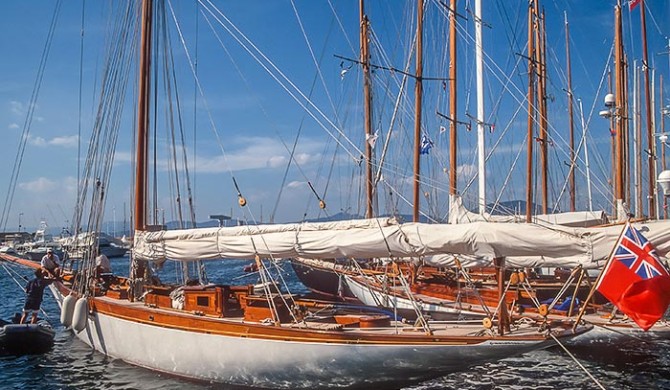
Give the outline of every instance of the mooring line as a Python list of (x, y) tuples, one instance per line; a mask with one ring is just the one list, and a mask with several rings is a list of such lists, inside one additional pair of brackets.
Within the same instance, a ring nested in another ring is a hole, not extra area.
[(550, 335), (556, 342), (573, 360), (588, 376), (588, 377), (592, 379), (593, 382), (603, 390), (606, 390), (606, 388), (587, 370), (577, 359), (572, 353), (570, 353), (566, 347), (551, 333), (549, 333)]

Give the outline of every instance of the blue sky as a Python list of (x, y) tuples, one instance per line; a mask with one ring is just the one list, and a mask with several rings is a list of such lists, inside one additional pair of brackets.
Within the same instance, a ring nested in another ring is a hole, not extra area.
[[(275, 221), (282, 222), (333, 215), (341, 211), (363, 213), (361, 171), (355, 160), (363, 146), (361, 76), (357, 66), (334, 56), (358, 57), (358, 1), (216, 1), (216, 5), (289, 81), (283, 84), (310, 97), (309, 115), (303, 106), (308, 99), (291, 97), (222, 27), (214, 27), (224, 45), (214, 36), (202, 15), (197, 20), (193, 1), (171, 1), (191, 57), (195, 58), (197, 37), (198, 72), (204, 95), (195, 101), (195, 84), (173, 23), (170, 27), (185, 128), (186, 149), (192, 169), (197, 221), (221, 213), (252, 221), (268, 220), (276, 207)], [(33, 228), (44, 218), (56, 231), (71, 221), (76, 197), (78, 135), (81, 130), (81, 155), (85, 155), (98, 101), (110, 2), (85, 1), (83, 66), (80, 71), (82, 1), (63, 1), (58, 17), (6, 229), (15, 230), (19, 224)], [(584, 108), (588, 129), (596, 208), (608, 208), (609, 140), (606, 122), (597, 116), (606, 88), (598, 89), (611, 51), (614, 1), (544, 1), (548, 37), (549, 109), (552, 137), (552, 201), (565, 209), (566, 195), (559, 199), (565, 176), (566, 128), (564, 11), (570, 21), (573, 87)], [(492, 28), (484, 28), (487, 121), (497, 124), (493, 133), (487, 135), (487, 144), (500, 143), (488, 166), (488, 201), (523, 199), (526, 113), (524, 105), (526, 63), (515, 53), (525, 53), (526, 25), (526, 1), (484, 0), (483, 18)], [(0, 1), (0, 50), (0, 126), (4, 135), (0, 188), (3, 204), (56, 1)], [(379, 212), (411, 212), (411, 151), (414, 81), (408, 78), (391, 136), (387, 135), (403, 75), (378, 69), (374, 75), (374, 128), (381, 134), (374, 151), (380, 156), (385, 138), (391, 139), (379, 199)], [(422, 211), (439, 219), (446, 213), (448, 166), (448, 136), (439, 129), (447, 125), (434, 111), (447, 113), (446, 94), (439, 80), (424, 83), (424, 131), (436, 143), (430, 155), (421, 157), (427, 181), (422, 188)], [(411, 48), (415, 1), (366, 1), (373, 32), (373, 63), (414, 72)], [(129, 209), (132, 114), (135, 87), (131, 85), (122, 122), (112, 177), (107, 186), (106, 220), (123, 220), (124, 206)], [(670, 65), (668, 53), (670, 2), (650, 0), (646, 2), (650, 65), (656, 70), (657, 107), (659, 75), (665, 78), (664, 96), (670, 97)], [(459, 1), (459, 13), (467, 17), (459, 22), (459, 120), (468, 121), (467, 113), (475, 113), (473, 19), (466, 8), (474, 9), (474, 1)], [(447, 77), (445, 12), (438, 1), (426, 1), (424, 77)], [(465, 186), (474, 176), (475, 133), (459, 129), (459, 191), (473, 209), (477, 185)], [(623, 9), (625, 44), (631, 62), (642, 58), (638, 10)], [(175, 218), (171, 201), (176, 197), (166, 182), (159, 182), (159, 214), (169, 221)], [(283, 181), (289, 154), (284, 145), (292, 146), (299, 128), (300, 134), (291, 168)], [(584, 174), (578, 174), (578, 207), (586, 208)], [(247, 209), (238, 208), (233, 176), (250, 205)], [(325, 211), (320, 210), (308, 182), (328, 205)], [(160, 171), (167, 171), (168, 156), (158, 155)], [(211, 116), (221, 143), (210, 126)], [(79, 113), (80, 75), (82, 108)], [(167, 138), (161, 129), (159, 140)]]

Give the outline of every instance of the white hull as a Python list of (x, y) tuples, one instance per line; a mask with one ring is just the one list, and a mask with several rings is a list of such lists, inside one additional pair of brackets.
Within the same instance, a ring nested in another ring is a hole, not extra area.
[[(414, 311), (414, 307), (413, 302), (404, 297), (385, 293), (374, 288), (370, 288), (366, 286), (361, 282), (349, 276), (345, 276), (345, 281), (349, 290), (353, 293), (355, 297), (366, 305), (373, 306), (380, 306), (393, 309)], [(442, 319), (483, 318), (486, 314), (479, 312), (474, 312), (460, 308), (456, 302), (450, 302), (428, 297), (424, 297), (421, 299), (417, 298), (415, 302), (418, 306), (423, 314), (443, 317)]]
[[(76, 336), (93, 348), (111, 357), (118, 358), (134, 365), (189, 378), (247, 386), (279, 388), (316, 388), (354, 386), (393, 386), (425, 380), (463, 369), (469, 366), (518, 354), (550, 345), (552, 341), (523, 339), (486, 340), (478, 344), (455, 343), (451, 344), (432, 344), (412, 343), (385, 345), (385, 343), (357, 344), (351, 340), (339, 342), (332, 339), (328, 343), (301, 341), (297, 330), (294, 340), (245, 337), (238, 335), (216, 335), (169, 328), (131, 321), (93, 311), (88, 317), (87, 327)], [(60, 303), (62, 298), (56, 289), (52, 289)]]

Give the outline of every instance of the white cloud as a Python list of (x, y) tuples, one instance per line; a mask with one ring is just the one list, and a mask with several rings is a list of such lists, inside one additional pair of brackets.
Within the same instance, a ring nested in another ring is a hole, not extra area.
[(457, 167), (457, 176), (470, 177), (474, 175), (478, 171), (478, 167), (472, 164), (465, 164)]
[[(14, 114), (21, 117), (25, 117), (28, 111), (29, 105), (23, 103), (18, 101), (10, 101), (10, 111)], [(41, 121), (45, 118), (42, 117), (37, 116), (39, 117), (35, 117), (36, 120)], [(35, 104), (32, 106), (36, 109), (40, 106), (36, 104)]]
[(16, 101), (11, 101), (10, 104), (10, 108), (11, 112), (15, 114), (15, 115), (24, 116), (26, 111), (23, 103)]
[[(289, 153), (281, 143), (276, 138), (256, 137), (247, 137), (231, 140), (225, 149), (227, 154), (211, 156), (198, 155), (196, 159), (196, 170), (201, 173), (224, 173), (230, 170), (236, 172), (255, 169), (272, 168), (284, 168), (289, 160)], [(294, 154), (294, 160), (301, 166), (312, 162), (321, 160), (321, 154), (316, 150), (322, 150), (323, 146), (320, 142), (306, 140), (297, 148), (301, 151)], [(115, 163), (128, 163), (132, 161), (131, 153), (124, 151), (116, 151), (115, 158)], [(157, 163), (161, 170), (165, 170), (169, 166), (167, 160), (162, 157)], [(192, 156), (189, 155), (189, 165), (192, 164)], [(176, 155), (181, 156), (181, 150)], [(180, 170), (182, 164), (180, 160)]]
[[(197, 168), (198, 172), (214, 173), (227, 172), (228, 170), (237, 171), (265, 168), (278, 168), (286, 165), (289, 158), (289, 153), (281, 143), (281, 142), (274, 138), (258, 137), (237, 138), (232, 145), (238, 145), (242, 147), (232, 151), (230, 147), (226, 148), (227, 156), (218, 156), (212, 157), (198, 156), (197, 161)], [(294, 153), (294, 159), (299, 165), (303, 165), (313, 161), (320, 161), (321, 155), (318, 151), (322, 150), (323, 146), (319, 142), (304, 140), (299, 147), (299, 152)]]
[(12, 123), (7, 127), (10, 129), (18, 129), (21, 127), (16, 123)]
[(49, 142), (50, 145), (68, 147), (75, 147), (77, 146), (79, 137), (76, 135), (70, 135), (72, 136), (67, 136), (55, 137), (50, 141)]
[(307, 187), (307, 183), (303, 181), (291, 181), (285, 186), (288, 188), (294, 189), (296, 188)]
[(32, 193), (44, 193), (49, 192), (57, 188), (57, 182), (44, 177), (40, 177), (32, 181), (27, 182), (23, 182), (18, 184), (19, 188), (26, 190)]
[(48, 145), (48, 142), (42, 137), (36, 136), (38, 137), (32, 136), (28, 136), (28, 139), (29, 143), (35, 146), (37, 146), (44, 147)]
[(117, 151), (115, 152), (114, 161), (117, 163), (122, 163), (120, 162), (129, 163), (133, 161), (133, 157), (131, 153), (130, 152), (122, 151)]
[(30, 144), (35, 146), (44, 147), (51, 146), (55, 146), (67, 148), (72, 148), (77, 146), (78, 140), (78, 135), (72, 135), (70, 136), (58, 136), (48, 140), (42, 137), (38, 136), (29, 136), (28, 139)]
[(285, 166), (286, 165), (287, 157), (283, 156), (273, 156), (268, 159), (268, 166), (272, 168), (276, 168), (278, 167)]
[(315, 160), (315, 158), (317, 158), (321, 156), (319, 155), (314, 155), (306, 153), (300, 153), (295, 155), (294, 156), (295, 161), (296, 160), (298, 164), (303, 165), (301, 164), (306, 164)]

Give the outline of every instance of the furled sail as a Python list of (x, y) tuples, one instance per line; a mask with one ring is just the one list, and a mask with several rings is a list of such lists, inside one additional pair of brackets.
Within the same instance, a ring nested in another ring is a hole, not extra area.
[[(370, 258), (379, 257), (412, 258), (426, 257), (439, 265), (447, 265), (455, 255), (486, 263), (503, 256), (508, 266), (559, 266), (570, 267), (581, 265), (587, 268), (598, 267), (607, 259), (621, 232), (621, 226), (578, 228), (532, 224), (478, 222), (454, 225), (448, 224), (400, 223), (393, 219), (372, 219), (317, 223), (282, 224), (158, 231), (154, 232), (136, 231), (133, 253), (136, 259), (152, 261), (176, 260), (183, 261), (225, 259), (250, 259), (256, 256), (281, 258), (285, 257), (332, 258)], [(638, 224), (662, 256), (670, 250), (670, 221), (658, 221)]]
[[(533, 215), (533, 222), (543, 224), (560, 225), (574, 227), (589, 227), (607, 224), (609, 219), (604, 211), (576, 211), (574, 212), (565, 212), (549, 214), (543, 214)], [(481, 214), (470, 212), (463, 204), (462, 199), (459, 195), (455, 195), (450, 198), (449, 223), (454, 224), (477, 222), (495, 222), (518, 223), (525, 223), (526, 219), (526, 215), (492, 215), (488, 213)]]

